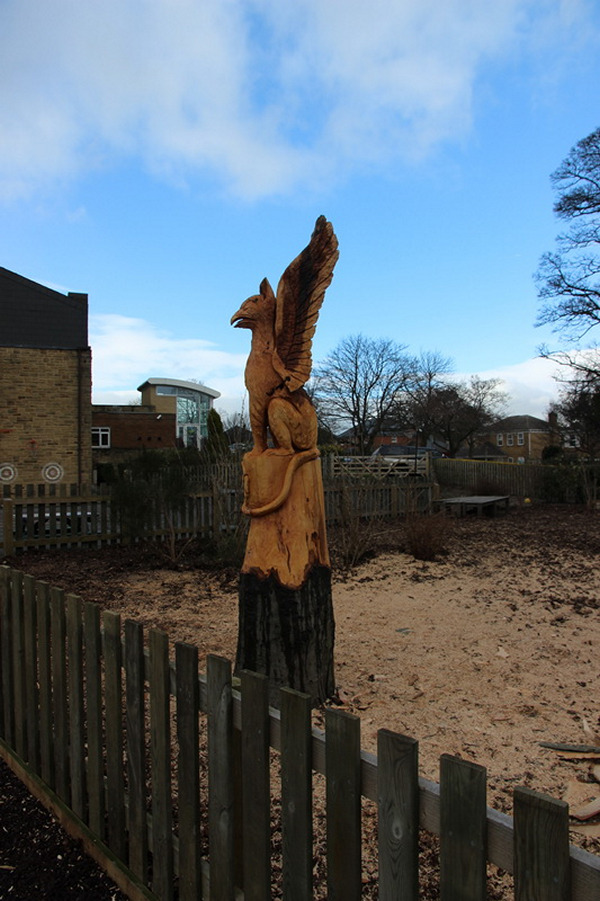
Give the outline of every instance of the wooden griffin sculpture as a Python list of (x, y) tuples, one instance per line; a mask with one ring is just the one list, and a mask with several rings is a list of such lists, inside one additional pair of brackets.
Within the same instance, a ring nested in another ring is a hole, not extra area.
[[(306, 583), (315, 569), (329, 568), (325, 524), (323, 491), (317, 439), (317, 416), (304, 387), (310, 376), (312, 362), (311, 351), (318, 315), (338, 257), (338, 243), (331, 225), (323, 216), (317, 221), (309, 244), (283, 273), (275, 295), (267, 279), (262, 280), (258, 294), (247, 299), (231, 319), (232, 325), (252, 330), (251, 349), (244, 374), (249, 396), (249, 409), (254, 448), (244, 456), (244, 512), (251, 516), (240, 590), (240, 643), (248, 597), (256, 594), (255, 588), (265, 593), (265, 580), (286, 590), (307, 592)], [(249, 666), (238, 645), (238, 665), (261, 670), (255, 663)]]

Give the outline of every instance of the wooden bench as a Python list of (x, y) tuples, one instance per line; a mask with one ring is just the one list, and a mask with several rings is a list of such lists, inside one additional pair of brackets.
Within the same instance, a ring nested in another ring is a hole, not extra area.
[(461, 517), (474, 512), (477, 516), (486, 515), (494, 516), (499, 512), (507, 512), (509, 505), (509, 496), (465, 496), (441, 500), (442, 508), (455, 515)]

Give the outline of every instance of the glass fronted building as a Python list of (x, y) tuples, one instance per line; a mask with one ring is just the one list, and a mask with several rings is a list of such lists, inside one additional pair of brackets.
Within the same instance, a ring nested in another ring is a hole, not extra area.
[(207, 417), (215, 399), (220, 397), (220, 392), (198, 383), (166, 378), (150, 378), (138, 388), (142, 396), (142, 405), (155, 407), (157, 413), (176, 413), (176, 437), (180, 446), (191, 447), (200, 447), (203, 439), (207, 437)]

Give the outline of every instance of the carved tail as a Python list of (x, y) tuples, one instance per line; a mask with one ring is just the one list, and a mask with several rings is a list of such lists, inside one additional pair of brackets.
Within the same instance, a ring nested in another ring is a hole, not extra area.
[(318, 458), (321, 455), (318, 449), (316, 447), (294, 454), (288, 464), (280, 493), (275, 499), (260, 507), (252, 508), (245, 504), (242, 507), (242, 513), (257, 517), (263, 516), (273, 512), (280, 508), (285, 502), (289, 496), (294, 475), (299, 468), (304, 464)]

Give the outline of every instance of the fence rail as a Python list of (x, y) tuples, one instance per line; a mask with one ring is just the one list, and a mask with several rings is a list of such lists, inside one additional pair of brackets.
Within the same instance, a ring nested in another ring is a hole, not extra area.
[[(11, 497), (0, 498), (0, 548), (6, 557), (30, 548), (104, 546), (142, 539), (175, 541), (230, 531), (238, 527), (241, 517), (242, 494), (241, 485), (236, 488), (215, 487), (211, 490), (197, 490), (170, 503), (159, 497), (138, 508), (134, 491), (125, 505), (116, 497), (105, 494), (71, 494), (35, 496), (34, 486), (28, 486)], [(416, 511), (424, 512), (431, 508), (432, 488), (428, 482), (390, 479), (338, 479), (330, 480), (325, 489), (325, 504), (327, 520), (331, 523), (347, 520), (351, 515), (366, 518), (389, 518)]]
[(499, 494), (522, 498), (527, 497), (538, 500), (557, 503), (595, 503), (598, 497), (598, 487), (600, 472), (599, 465), (574, 462), (562, 465), (536, 464), (530, 463), (520, 464), (504, 462), (461, 459), (437, 458), (431, 463), (441, 489), (458, 487), (474, 494)]
[[(229, 661), (209, 656), (206, 676), (199, 674), (198, 650), (180, 642), (171, 661), (168, 635), (154, 628), (145, 636), (141, 625), (78, 598), (7, 567), (0, 567), (0, 754), (131, 898), (172, 901), (176, 885), (180, 901), (203, 897), (221, 901), (274, 898), (271, 828), (281, 829), (281, 898), (297, 901), (326, 897), (348, 901), (362, 897), (361, 857), (378, 857), (378, 899), (416, 901), (419, 888), (419, 828), (440, 836), (440, 898), (482, 901), (486, 896), (486, 862), (514, 874), (516, 900), (591, 901), (600, 897), (600, 858), (568, 844), (568, 805), (526, 789), (514, 790), (514, 820), (485, 806), (486, 773), (483, 767), (448, 755), (442, 756), (439, 786), (418, 776), (418, 742), (386, 730), (379, 730), (377, 757), (360, 750), (360, 719), (343, 712), (327, 708), (325, 734), (311, 727), (310, 698), (297, 692), (282, 689), (280, 711), (268, 707), (266, 677), (244, 672), (235, 691)], [(324, 815), (326, 822), (326, 874), (322, 883), (313, 877), (315, 807), (320, 805), (314, 772), (325, 775)], [(361, 839), (361, 798), (377, 802), (378, 848), (363, 846)], [(270, 763), (270, 747), (280, 753), (281, 778)]]

